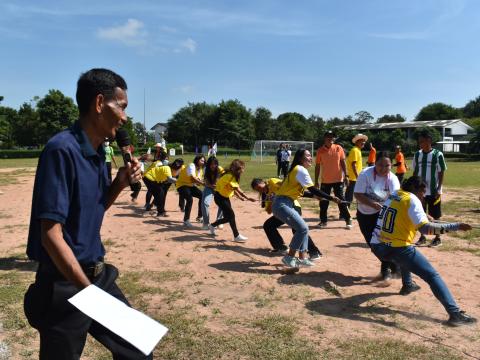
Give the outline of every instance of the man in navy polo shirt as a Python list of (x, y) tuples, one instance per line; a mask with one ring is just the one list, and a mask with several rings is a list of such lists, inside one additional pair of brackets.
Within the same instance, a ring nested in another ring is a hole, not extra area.
[(152, 355), (146, 357), (131, 345), (72, 306), (67, 300), (77, 292), (93, 283), (128, 305), (127, 300), (115, 283), (119, 272), (111, 265), (102, 263), (105, 252), (99, 235), (105, 211), (111, 206), (124, 187), (141, 178), (140, 165), (136, 159), (119, 170), (115, 179), (110, 184), (102, 144), (105, 138), (114, 139), (117, 129), (127, 121), (125, 110), (128, 104), (126, 83), (122, 77), (107, 69), (93, 69), (81, 75), (78, 81), (76, 97), (80, 114), (79, 119), (71, 128), (61, 132), (50, 139), (41, 154), (35, 179), (27, 251), (29, 258), (39, 262), (35, 281), (25, 295), (24, 309), (28, 320), (40, 333), (40, 359), (80, 359), (88, 332), (111, 351), (114, 359), (151, 359)]

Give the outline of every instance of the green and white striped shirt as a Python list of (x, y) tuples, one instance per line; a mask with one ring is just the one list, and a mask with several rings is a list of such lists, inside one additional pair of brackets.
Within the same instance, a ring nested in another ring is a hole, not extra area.
[(444, 158), (444, 156), (442, 152), (436, 149), (432, 149), (430, 152), (426, 153), (421, 150), (415, 153), (412, 163), (413, 175), (421, 177), (427, 184), (426, 195), (430, 195), (438, 193), (443, 193), (441, 188), (438, 189), (438, 176), (439, 172), (444, 172), (447, 168)]

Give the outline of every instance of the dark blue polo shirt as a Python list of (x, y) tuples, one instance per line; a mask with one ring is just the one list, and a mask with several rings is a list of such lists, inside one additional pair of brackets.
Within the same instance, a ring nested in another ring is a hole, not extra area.
[(46, 219), (61, 223), (63, 227), (63, 237), (80, 263), (90, 263), (100, 259), (106, 254), (101, 242), (100, 231), (104, 215), (109, 184), (105, 161), (105, 155), (102, 145), (95, 151), (78, 121), (69, 129), (61, 132), (51, 138), (41, 153), (37, 169), (33, 193), (32, 207), (27, 249), (27, 254), (30, 259), (45, 263), (52, 263), (41, 243), (41, 231), (40, 220)]

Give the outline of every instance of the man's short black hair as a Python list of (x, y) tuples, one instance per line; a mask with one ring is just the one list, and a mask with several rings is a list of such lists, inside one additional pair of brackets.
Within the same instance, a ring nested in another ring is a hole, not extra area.
[(427, 130), (422, 130), (419, 134), (418, 136), (424, 138), (432, 140), (432, 134)]
[(103, 94), (107, 99), (114, 98), (115, 88), (119, 87), (123, 90), (127, 91), (127, 85), (124, 79), (119, 75), (110, 70), (101, 68), (95, 68), (83, 73), (80, 77), (77, 83), (76, 99), (80, 115), (85, 115), (88, 113), (91, 102), (95, 99), (98, 94)]

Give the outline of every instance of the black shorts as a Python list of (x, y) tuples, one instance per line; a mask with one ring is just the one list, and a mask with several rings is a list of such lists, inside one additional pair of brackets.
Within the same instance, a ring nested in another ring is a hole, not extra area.
[(436, 199), (435, 196), (429, 195), (424, 197), (424, 201), (422, 203), (424, 209), (427, 213), (427, 214), (431, 216), (436, 220), (440, 219), (442, 215), (441, 208), (441, 194), (440, 197)]

